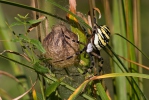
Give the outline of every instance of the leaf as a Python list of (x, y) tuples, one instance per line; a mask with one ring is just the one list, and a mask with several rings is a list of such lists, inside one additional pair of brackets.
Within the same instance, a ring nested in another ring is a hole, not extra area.
[[(31, 10), (45, 14), (53, 17), (61, 20), (67, 23), (68, 23), (66, 20), (56, 15), (54, 15), (45, 11), (35, 8), (34, 8), (30, 6), (25, 5), (17, 3), (4, 0), (0, 0), (0, 3), (9, 4), (7, 5), (16, 6), (22, 8)], [(87, 24), (79, 17), (72, 13), (67, 9), (66, 8), (61, 6), (62, 5), (59, 5), (52, 0), (46, 0), (49, 2), (53, 5), (59, 8), (61, 8), (61, 10), (63, 10), (69, 13), (77, 18), (78, 20), (83, 26), (88, 28), (91, 29), (91, 27)]]
[(19, 14), (17, 14), (19, 18), (23, 19), (27, 19), (29, 17), (26, 17), (30, 14), (26, 14), (25, 16), (23, 16)]
[(36, 92), (36, 91), (33, 87), (32, 92), (33, 100), (38, 100)]
[(40, 22), (44, 20), (45, 19), (39, 19), (35, 20), (30, 20), (26, 22), (29, 24), (35, 24)]
[(13, 18), (17, 21), (15, 22), (14, 22), (9, 26), (11, 27), (19, 25), (24, 25), (24, 23), (25, 22), (21, 21), (22, 20), (17, 17), (15, 17)]
[(38, 100), (43, 100), (42, 94), (37, 91), (36, 92), (36, 93)]
[(96, 84), (96, 88), (102, 100), (111, 100), (106, 93), (106, 92), (101, 83), (99, 82), (97, 83)]
[(21, 22), (22, 22), (19, 18), (15, 17), (14, 17), (16, 21)]
[[(30, 39), (23, 34), (21, 34), (18, 36), (27, 42), (31, 43), (32, 44), (39, 50), (43, 53), (47, 52), (46, 51), (43, 47), (41, 43), (42, 42), (37, 41), (39, 40), (34, 39)], [(17, 40), (14, 39), (14, 41), (18, 42), (20, 40), (15, 39)]]
[(18, 22), (13, 22), (10, 26), (10, 27), (22, 25), (24, 24), (21, 22), (16, 21)]
[[(67, 99), (70, 100), (75, 100), (75, 98), (83, 91), (81, 90), (85, 90), (84, 89), (90, 80), (87, 80), (83, 82), (73, 93), (74, 94), (70, 94), (72, 95)], [(90, 100), (91, 100), (91, 99), (90, 98)]]
[(43, 53), (45, 53), (46, 52), (41, 43), (42, 42), (37, 41), (39, 40), (31, 39), (30, 42), (31, 44), (35, 45), (35, 47)]
[(46, 89), (45, 95), (46, 93), (46, 97), (47, 97), (56, 90), (57, 86), (58, 87), (60, 83), (60, 81), (57, 81), (53, 83)]
[[(62, 86), (72, 91), (75, 91), (76, 89), (66, 83), (62, 82), (60, 83), (61, 85)], [(88, 95), (84, 93), (82, 93), (81, 96), (85, 98), (87, 100), (95, 100), (94, 97)], [(57, 80), (54, 76), (53, 78), (53, 74), (52, 76), (48, 74), (46, 74), (44, 75), (48, 78), (50, 78), (50, 80), (54, 81), (58, 81)], [(56, 100), (57, 100), (57, 99), (56, 98)]]
[(36, 24), (41, 22), (41, 20), (30, 20), (25, 23), (29, 24)]
[(149, 75), (145, 74), (135, 73), (109, 73), (111, 74), (106, 74), (98, 76), (93, 76), (95, 77), (90, 78), (90, 80), (96, 80), (106, 78), (118, 77), (123, 76), (127, 76), (132, 77), (130, 76), (135, 77), (142, 78), (149, 79)]
[(29, 13), (25, 15), (25, 18), (27, 18), (29, 14)]
[(28, 37), (27, 37), (23, 34), (19, 34), (19, 37), (23, 39), (28, 42), (30, 41)]
[(35, 70), (36, 71), (40, 73), (48, 73), (49, 70), (47, 70), (49, 69), (43, 66), (38, 62), (36, 62), (33, 66), (33, 67)]
[(49, 2), (53, 5), (68, 13), (75, 17), (80, 23), (82, 25), (85, 27), (89, 28), (90, 29), (92, 28), (87, 24), (85, 24), (87, 23), (83, 21), (85, 20), (81, 20), (83, 19), (74, 14), (66, 8), (60, 5), (53, 0), (46, 0)]
[(11, 42), (20, 42), (20, 39), (16, 38), (18, 39), (11, 39)]
[(32, 29), (33, 31), (34, 27), (38, 26), (42, 21), (46, 19), (46, 17), (44, 16), (39, 17), (37, 20), (31, 20), (27, 22), (27, 24), (31, 24), (32, 25), (28, 28), (27, 32), (29, 33)]

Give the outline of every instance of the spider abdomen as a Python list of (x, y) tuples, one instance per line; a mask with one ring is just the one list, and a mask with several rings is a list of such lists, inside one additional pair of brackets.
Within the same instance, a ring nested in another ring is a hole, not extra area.
[(106, 25), (102, 25), (94, 28), (97, 28), (94, 30), (95, 32), (94, 38), (92, 44), (93, 42), (93, 46), (96, 47), (94, 48), (100, 50), (108, 44), (110, 37), (110, 33), (109, 29)]

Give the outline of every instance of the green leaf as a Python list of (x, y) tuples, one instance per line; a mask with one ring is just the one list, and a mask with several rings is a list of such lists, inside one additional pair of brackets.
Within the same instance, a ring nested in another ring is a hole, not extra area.
[(20, 34), (19, 37), (28, 42), (30, 41), (28, 37), (23, 34)]
[(30, 20), (26, 22), (28, 23), (26, 24), (35, 24), (41, 22), (41, 20)]
[(25, 18), (27, 18), (29, 14), (29, 13), (25, 15)]
[(20, 39), (11, 39), (11, 42), (20, 42)]
[(30, 14), (26, 14), (25, 16), (23, 16), (19, 14), (18, 13), (18, 17), (22, 19), (27, 19), (29, 17), (26, 17)]
[(16, 21), (18, 22), (14, 22), (9, 26), (12, 27), (14, 26), (25, 25), (21, 22), (20, 22)]
[(22, 22), (19, 18), (15, 17), (14, 17), (16, 21), (21, 22)]
[[(39, 50), (43, 53), (45, 53), (46, 52), (41, 43), (42, 42), (37, 41), (39, 40), (34, 39), (30, 39), (23, 34), (21, 34), (18, 36), (27, 42), (31, 43), (32, 44)], [(16, 41), (17, 41), (17, 40), (16, 39)]]
[[(83, 91), (90, 80), (87, 80), (83, 82), (71, 95), (68, 99), (69, 100), (75, 100), (78, 95)], [(89, 100), (93, 100), (95, 99), (91, 99)]]
[(39, 19), (37, 20), (31, 20), (27, 21), (27, 24), (32, 24), (41, 23), (39, 22), (43, 21), (43, 19)]
[[(80, 42), (84, 43), (85, 45), (87, 42), (87, 38), (83, 32), (79, 30), (79, 28), (73, 27), (78, 25), (76, 25), (72, 26), (71, 27), (71, 31), (78, 34), (76, 34), (78, 37)], [(85, 55), (85, 52), (84, 52), (80, 54), (80, 59), (82, 63), (80, 64), (84, 66), (89, 66), (89, 61), (88, 57), (83, 56)], [(82, 50), (83, 50), (85, 46), (83, 45), (79, 45), (79, 49)]]
[(43, 100), (42, 94), (38, 92), (36, 92), (38, 99), (39, 100)]
[(15, 6), (22, 8), (31, 10), (45, 14), (50, 16), (61, 20), (67, 23), (68, 23), (67, 20), (64, 19), (56, 15), (54, 15), (51, 13), (49, 13), (47, 12), (33, 7), (22, 4), (16, 3), (17, 2), (12, 2), (4, 0), (0, 0), (0, 3), (3, 3), (8, 5)]
[(57, 86), (58, 87), (60, 83), (60, 81), (57, 81), (53, 83), (46, 89), (45, 95), (46, 93), (46, 97), (47, 97), (56, 90)]
[(96, 87), (99, 94), (102, 100), (109, 100), (109, 99), (107, 95), (105, 90), (100, 82), (98, 82), (97, 84), (96, 82)]
[[(31, 10), (45, 14), (50, 16), (61, 20), (67, 23), (68, 23), (67, 20), (64, 19), (56, 15), (54, 15), (45, 11), (35, 8), (25, 5), (17, 3), (4, 0), (0, 0), (0, 2), (6, 4), (19, 7), (22, 8)], [(91, 27), (87, 24), (79, 17), (74, 14), (64, 7), (60, 5), (59, 5), (55, 2), (52, 0), (46, 0), (48, 1), (53, 5), (59, 8), (64, 11), (65, 11), (70, 14), (76, 17), (78, 20), (83, 26), (88, 28), (91, 29)]]
[(42, 42), (37, 41), (39, 40), (31, 39), (30, 42), (31, 44), (35, 45), (35, 47), (43, 53), (45, 53), (46, 52), (41, 43)]
[(36, 62), (33, 66), (33, 67), (35, 70), (36, 71), (40, 73), (48, 73), (49, 70), (47, 70), (49, 69), (43, 66), (38, 62)]

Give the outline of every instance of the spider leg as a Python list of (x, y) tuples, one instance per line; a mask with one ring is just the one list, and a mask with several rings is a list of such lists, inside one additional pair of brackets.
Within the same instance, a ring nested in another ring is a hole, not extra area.
[[(68, 36), (64, 34), (63, 30), (61, 28), (62, 33), (65, 38), (64, 39), (66, 38), (72, 41), (73, 42), (77, 43), (78, 44), (84, 45), (85, 46), (81, 51), (77, 52), (71, 56), (67, 57), (67, 58), (56, 61), (52, 62), (55, 63), (60, 62), (66, 60), (73, 58), (73, 57), (78, 55), (82, 53), (86, 50), (87, 47), (84, 43), (77, 40), (72, 39)], [(68, 43), (66, 44), (69, 44), (66, 40), (64, 41)], [(72, 46), (72, 48), (73, 48), (73, 47)]]
[[(66, 60), (73, 58), (73, 57), (82, 53), (86, 50), (86, 51), (89, 55), (90, 59), (90, 65), (89, 69), (85, 70), (83, 74), (86, 74), (87, 72), (91, 72), (91, 70), (95, 67), (95, 63), (93, 57), (96, 56), (101, 63), (101, 67), (103, 63), (103, 60), (101, 56), (93, 52), (91, 51), (93, 51), (93, 47), (92, 43), (86, 43), (89, 45), (86, 45), (83, 43), (79, 41), (71, 39), (70, 37), (64, 34), (63, 30), (62, 29), (62, 33), (64, 37), (72, 41), (73, 42), (80, 44), (85, 46), (81, 51), (77, 52), (71, 56), (67, 57), (68, 58), (63, 59), (53, 62), (54, 63), (60, 62)], [(92, 34), (89, 38), (90, 41), (91, 39), (97, 32), (97, 27), (95, 26), (92, 32)], [(103, 67), (99, 68), (99, 72), (103, 69), (101, 68)], [(67, 42), (66, 39), (65, 41)]]
[[(84, 70), (86, 71), (82, 74), (87, 74), (85, 73), (90, 72), (90, 70), (94, 68), (96, 70), (95, 64), (96, 60), (95, 61), (94, 57), (99, 58), (97, 59), (98, 61), (99, 63), (100, 61), (100, 66), (98, 62), (98, 64), (99, 68), (98, 67), (99, 71), (98, 72), (100, 73), (102, 69), (103, 63), (103, 59), (100, 55), (100, 51), (98, 50), (93, 50), (93, 44), (91, 43), (90, 42), (87, 46), (86, 52), (90, 55), (90, 66), (88, 70)], [(96, 72), (95, 75), (97, 74)]]
[[(90, 61), (90, 67), (84, 71), (83, 75), (87, 73), (88, 71), (90, 73), (93, 68), (95, 67), (95, 63), (93, 57), (97, 57), (100, 64), (98, 70), (99, 73), (102, 72), (102, 68), (104, 61), (102, 57), (98, 54), (94, 52), (90, 52), (92, 53), (89, 53), (91, 63)], [(96, 75), (96, 74), (95, 73), (95, 75)]]
[(102, 67), (104, 62), (103, 58), (99, 55), (101, 53), (98, 54), (94, 52), (91, 52), (92, 55), (98, 58), (99, 62), (99, 74), (102, 70)]
[(71, 56), (67, 57), (67, 58), (56, 61), (52, 62), (55, 63), (60, 62), (66, 60), (73, 58), (73, 57), (78, 55), (82, 53), (86, 50), (86, 47), (84, 47), (81, 51), (77, 52)]
[(85, 45), (84, 43), (77, 40), (72, 39), (68, 36), (64, 34), (63, 30), (61, 28), (62, 32), (62, 35), (63, 33), (64, 37), (72, 41), (73, 42), (80, 44)]
[(95, 64), (94, 61), (93, 57), (89, 52), (90, 62), (91, 60), (90, 65), (90, 67), (83, 72), (83, 75), (87, 73), (87, 72), (91, 72), (91, 71)]

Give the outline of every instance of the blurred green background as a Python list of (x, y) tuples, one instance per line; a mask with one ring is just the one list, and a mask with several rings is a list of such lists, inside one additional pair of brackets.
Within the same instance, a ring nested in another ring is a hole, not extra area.
[[(149, 44), (148, 46), (149, 40), (149, 10), (148, 12), (149, 6), (149, 0), (140, 0), (140, 18), (141, 34), (142, 46), (141, 50), (145, 52), (148, 56), (149, 54)], [(33, 14), (32, 11), (21, 8), (16, 7), (4, 4), (0, 4), (0, 12), (4, 14), (2, 15), (1, 13), (0, 17), (4, 17), (4, 22), (7, 21), (10, 24), (14, 22), (14, 17), (18, 16), (16, 15), (18, 14), (22, 15), (26, 15), (28, 12), (31, 19), (33, 18)], [(0, 88), (4, 89), (5, 90), (13, 97), (19, 96), (18, 95), (18, 93), (16, 93), (13, 91), (18, 89), (18, 84), (10, 78), (0, 75)], [(65, 18), (66, 12), (63, 11), (58, 9), (59, 8), (54, 7), (48, 3), (44, 3), (44, 0), (43, 0), (43, 4), (41, 4), (46, 6), (42, 6), (42, 9), (50, 12)], [(85, 14), (89, 11), (89, 5), (87, 0), (77, 0), (77, 11), (81, 12)], [(14, 74), (11, 67), (7, 60), (0, 58), (0, 70), (5, 71), (11, 74)], [(104, 17), (109, 15), (105, 15), (104, 13), (104, 9), (102, 4), (102, 0), (96, 0), (96, 5), (100, 10), (102, 14), (102, 18), (100, 19), (99, 24), (105, 24), (105, 20)], [(19, 66), (23, 68), (26, 74), (33, 82), (35, 79), (36, 73), (35, 73), (28, 69), (21, 66)], [(148, 86), (149, 80), (144, 79), (144, 91), (146, 95), (149, 98), (148, 92), (149, 94), (149, 88)], [(53, 20), (55, 19), (50, 17), (48, 21), (49, 21), (49, 27), (51, 28), (52, 25), (63, 22), (59, 20)], [(30, 5), (31, 5), (31, 0), (10, 0), (16, 2), (23, 4)], [(68, 0), (54, 0), (56, 1), (61, 5), (67, 8), (68, 8)], [(20, 33), (25, 30), (24, 29), (24, 28), (20, 26), (16, 26), (12, 28), (16, 33)], [(2, 40), (0, 36), (0, 51), (1, 53), (4, 49), (5, 50), (3, 42), (7, 42), (10, 40)], [(149, 63), (147, 59), (143, 57), (143, 59), (142, 61), (143, 65), (149, 66)], [(3, 27), (1, 21), (0, 28), (5, 30), (9, 30), (8, 29), (7, 27)], [(104, 69), (108, 69), (104, 71), (107, 73), (111, 72), (110, 71), (110, 68), (106, 68)], [(8, 33), (5, 33), (10, 37), (12, 33), (9, 31), (6, 32)], [(35, 37), (35, 31), (33, 31), (31, 36), (34, 37)], [(145, 70), (144, 69), (143, 73), (149, 73), (149, 71)], [(108, 60), (107, 62), (105, 57), (105, 63), (108, 63)], [(111, 3), (111, 8), (112, 10), (113, 6)], [(17, 48), (20, 50), (20, 47)], [(23, 62), (23, 59), (19, 59), (22, 60)], [(30, 79), (29, 82), (30, 84)], [(50, 29), (49, 30), (50, 32)], [(38, 88), (38, 85), (37, 86)]]

